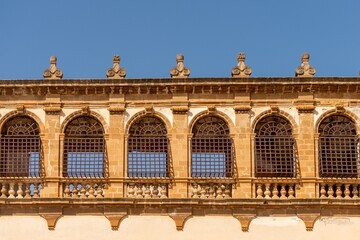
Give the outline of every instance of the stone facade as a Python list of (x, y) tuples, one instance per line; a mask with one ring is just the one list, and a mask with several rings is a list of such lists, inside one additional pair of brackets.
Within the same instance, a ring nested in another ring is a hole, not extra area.
[[(84, 80), (58, 79), (62, 74), (49, 70), (44, 80), (0, 81), (0, 129), (17, 116), (31, 118), (38, 124), (42, 148), (43, 176), (35, 178), (7, 176), (1, 177), (0, 222), (13, 229), (15, 220), (28, 224), (30, 220), (38, 228), (25, 230), (35, 234), (42, 223), (40, 217), (46, 220), (48, 229), (56, 233), (46, 233), (47, 239), (70, 238), (65, 232), (68, 226), (77, 226), (74, 217), (78, 216), (94, 226), (94, 232), (106, 234), (111, 239), (124, 234), (130, 239), (146, 239), (147, 229), (141, 234), (122, 228), (122, 224), (142, 228), (159, 228), (150, 234), (158, 236), (157, 231), (172, 234), (176, 240), (200, 236), (211, 239), (205, 224), (215, 224), (236, 232), (232, 237), (240, 236), (244, 239), (262, 238), (258, 230), (263, 228), (270, 233), (281, 226), (288, 226), (309, 239), (315, 239), (325, 235), (334, 225), (351, 229), (355, 225), (359, 226), (360, 216), (358, 187), (360, 183), (358, 176), (348, 177), (323, 177), (319, 172), (319, 125), (329, 116), (344, 116), (354, 122), (358, 134), (360, 123), (360, 78), (311, 77), (316, 71), (305, 64), (297, 73), (302, 78), (249, 78), (252, 69), (243, 64), (244, 54), (240, 59), (233, 78), (188, 78), (190, 71), (185, 67), (182, 74), (183, 55), (179, 57), (181, 69), (174, 69), (170, 79), (124, 79), (126, 72), (118, 66), (120, 58), (114, 58), (114, 68), (109, 70), (109, 79)], [(83, 117), (91, 117), (102, 125), (106, 151), (106, 173), (100, 177), (75, 177), (64, 176), (64, 156), (67, 126), (74, 120)], [(163, 177), (129, 177), (129, 146), (131, 128), (142, 119), (154, 117), (165, 125), (170, 158), (169, 174)], [(193, 130), (198, 122), (207, 117), (218, 119), (226, 123), (233, 146), (231, 175), (194, 177), (192, 165), (192, 142), (195, 137)], [(289, 124), (296, 151), (293, 176), (258, 176), (255, 162), (256, 130), (261, 120), (276, 117), (286, 120)], [(282, 227), (283, 234), (279, 239), (298, 238)], [(212, 236), (225, 236), (231, 239), (228, 233), (218, 228)], [(4, 228), (1, 234), (7, 239), (18, 239), (10, 237)], [(83, 226), (78, 226), (71, 231), (86, 231)], [(163, 229), (147, 221), (152, 221), (164, 225)], [(108, 229), (123, 231), (119, 234), (108, 232)], [(100, 216), (110, 222), (109, 226), (101, 221)], [(316, 227), (312, 235), (304, 230), (311, 231)], [(180, 234), (174, 230), (185, 230)], [(239, 222), (237, 228), (234, 220)]]

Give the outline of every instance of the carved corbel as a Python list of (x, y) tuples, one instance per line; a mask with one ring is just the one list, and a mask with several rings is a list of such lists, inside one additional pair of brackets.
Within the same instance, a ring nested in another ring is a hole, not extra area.
[(24, 114), (25, 112), (25, 106), (23, 105), (18, 105), (17, 104), (16, 109), (17, 114)]
[(304, 223), (306, 228), (306, 231), (313, 231), (313, 228), (316, 221), (320, 216), (320, 214), (312, 213), (300, 213), (296, 215), (298, 216), (297, 217), (301, 219)]
[(63, 73), (62, 73), (61, 69), (57, 69), (56, 62), (57, 64), (57, 60), (56, 56), (51, 56), (50, 59), (50, 67), (44, 71), (43, 76), (46, 79), (61, 79), (63, 77)]
[(233, 214), (233, 217), (237, 219), (240, 222), (241, 226), (243, 232), (248, 232), (249, 230), (249, 226), (251, 222), (257, 216), (254, 214)]
[(190, 70), (189, 68), (184, 66), (184, 55), (180, 54), (177, 54), (176, 56), (177, 66), (173, 68), (171, 68), (170, 73), (171, 78), (187, 78), (190, 74)]
[(298, 111), (298, 113), (313, 113), (315, 109), (315, 106), (313, 105), (299, 105), (296, 107)]
[(56, 229), (55, 228), (57, 222), (60, 217), (62, 217), (62, 214), (41, 214), (40, 216), (44, 218), (47, 221), (48, 229), (52, 231)]
[(124, 214), (105, 214), (105, 216), (109, 221), (111, 225), (111, 228), (113, 231), (117, 231), (121, 222), (123, 222), (121, 221), (127, 217), (127, 213), (122, 213)]
[(340, 104), (338, 104), (334, 107), (336, 107), (336, 112), (339, 113), (344, 113), (345, 112), (345, 108), (344, 105)]
[(89, 114), (90, 113), (90, 109), (88, 105), (85, 105), (81, 107), (81, 110), (83, 114)]
[(301, 58), (301, 62), (302, 62), (300, 66), (296, 68), (295, 73), (295, 77), (312, 77), (315, 75), (316, 71), (316, 70), (314, 67), (310, 66), (309, 62), (310, 54), (308, 53), (304, 53)]
[(176, 225), (176, 229), (179, 231), (183, 230), (185, 222), (192, 216), (192, 210), (190, 209), (171, 209), (168, 214), (174, 221)]
[(49, 115), (59, 115), (61, 111), (61, 105), (59, 104), (49, 104), (45, 105), (43, 109), (44, 109), (45, 113)]
[(125, 111), (125, 106), (123, 105), (112, 105), (114, 106), (110, 106), (108, 109), (108, 111), (109, 111), (111, 115), (116, 115), (123, 114)]
[(272, 114), (279, 114), (280, 110), (278, 106), (270, 106), (271, 115)]
[(215, 113), (216, 109), (217, 108), (213, 105), (211, 105), (207, 107), (207, 112), (210, 113)]
[(153, 114), (154, 113), (154, 109), (153, 106), (145, 106), (145, 110), (146, 114)]
[(189, 107), (187, 106), (173, 106), (171, 109), (174, 115), (175, 114), (187, 114), (187, 113), (189, 109)]
[(247, 105), (238, 105), (234, 106), (235, 113), (238, 114), (248, 114), (252, 108), (251, 106)]

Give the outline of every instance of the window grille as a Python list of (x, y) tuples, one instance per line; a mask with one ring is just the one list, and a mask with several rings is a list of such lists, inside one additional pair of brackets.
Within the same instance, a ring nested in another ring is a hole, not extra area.
[(39, 135), (40, 131), (36, 122), (31, 118), (24, 116), (18, 116), (7, 121), (4, 125), (1, 131), (1, 143), (0, 166), (0, 177), (27, 177), (38, 178), (43, 175), (42, 152), (41, 147), (41, 143)]
[(294, 177), (296, 171), (295, 156), (294, 152), (295, 150), (295, 142), (292, 133), (292, 128), (289, 122), (284, 118), (276, 116), (271, 116), (260, 120), (255, 129), (256, 136), (255, 139), (255, 177)]
[(64, 147), (63, 166), (63, 176), (73, 178), (102, 178), (107, 177), (107, 173), (106, 169), (107, 159), (103, 127), (99, 121), (89, 116), (82, 116), (84, 117), (79, 117), (71, 121), (65, 129)]
[(229, 135), (229, 129), (227, 124), (221, 119), (217, 117), (209, 116), (210, 117), (205, 117), (197, 121), (193, 128), (193, 137), (191, 141), (191, 177), (233, 177), (234, 165), (233, 142)]
[(170, 145), (167, 136), (167, 131), (164, 123), (155, 117), (144, 117), (135, 122), (131, 127), (129, 131), (128, 148), (128, 177), (156, 177), (160, 178), (169, 177), (170, 173)]
[(323, 120), (319, 127), (319, 169), (321, 177), (358, 177), (358, 172), (359, 161), (358, 154), (358, 142), (355, 125), (349, 118), (339, 115), (333, 115)]

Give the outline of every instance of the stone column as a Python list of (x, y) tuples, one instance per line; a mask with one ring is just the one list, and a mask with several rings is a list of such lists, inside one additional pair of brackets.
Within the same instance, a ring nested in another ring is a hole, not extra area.
[(124, 97), (123, 95), (110, 95), (110, 106), (108, 109), (110, 114), (109, 121), (109, 129), (107, 137), (107, 150), (109, 175), (109, 179), (110, 183), (106, 192), (106, 197), (124, 197), (126, 193), (124, 189), (125, 185), (123, 181), (125, 174), (126, 169), (125, 166), (125, 138), (124, 132), (125, 128), (124, 123), (124, 114), (125, 110)]
[(253, 192), (251, 180), (252, 173), (251, 142), (251, 138), (250, 115), (250, 109), (251, 111), (250, 101), (245, 103), (238, 104), (234, 106), (235, 114), (235, 130), (234, 137), (235, 151), (236, 165), (237, 169), (235, 169), (238, 179), (236, 188), (233, 188), (233, 198), (251, 198)]
[(300, 99), (305, 97), (305, 100), (299, 100), (297, 103), (297, 107), (299, 115), (299, 131), (296, 137), (297, 148), (298, 154), (300, 173), (302, 184), (300, 188), (296, 190), (296, 198), (315, 198), (317, 194), (316, 193), (316, 185), (315, 181), (316, 173), (315, 159), (314, 124), (314, 103), (311, 96), (299, 96)]
[(60, 165), (62, 161), (59, 154), (60, 152), (60, 146), (59, 142), (60, 132), (60, 114), (61, 110), (60, 95), (48, 94), (46, 96), (46, 103), (44, 104), (45, 118), (45, 127), (44, 132), (41, 137), (43, 148), (43, 155), (45, 170), (45, 179), (46, 183), (43, 189), (41, 189), (40, 195), (42, 198), (47, 197), (62, 197), (61, 189), (61, 185), (59, 180), (60, 174)]

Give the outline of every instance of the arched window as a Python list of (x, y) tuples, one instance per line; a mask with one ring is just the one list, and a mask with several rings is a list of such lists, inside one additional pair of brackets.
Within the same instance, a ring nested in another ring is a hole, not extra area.
[(284, 118), (277, 116), (270, 116), (262, 119), (258, 122), (255, 128), (255, 177), (294, 177), (296, 171), (295, 156), (294, 152), (295, 148), (295, 142), (293, 137), (291, 124)]
[(359, 161), (358, 152), (358, 142), (355, 125), (352, 120), (344, 116), (338, 115), (333, 115), (323, 120), (319, 126), (318, 132), (319, 134), (319, 169), (321, 177), (358, 177), (358, 172)]
[(170, 158), (171, 154), (169, 141), (167, 137), (167, 131), (164, 123), (156, 117), (149, 117), (151, 116), (141, 118), (132, 124), (129, 131), (128, 148), (128, 177), (169, 177), (170, 171)]
[(218, 117), (208, 116), (198, 120), (195, 124), (192, 130), (193, 136), (191, 142), (191, 177), (232, 177), (234, 170), (234, 159), (233, 142), (229, 135), (229, 129), (227, 123)]
[(66, 127), (65, 132), (63, 156), (63, 177), (80, 178), (102, 178), (107, 177), (106, 165), (107, 161), (106, 150), (103, 127), (99, 121), (92, 117), (88, 116), (81, 116), (71, 121)]
[(5, 177), (33, 177), (35, 178), (42, 177), (43, 173), (42, 154), (40, 137), (39, 136), (40, 131), (37, 123), (32, 118), (25, 116), (18, 116), (13, 118), (12, 118), (6, 122), (1, 130), (1, 144), (0, 167), (0, 176)]

